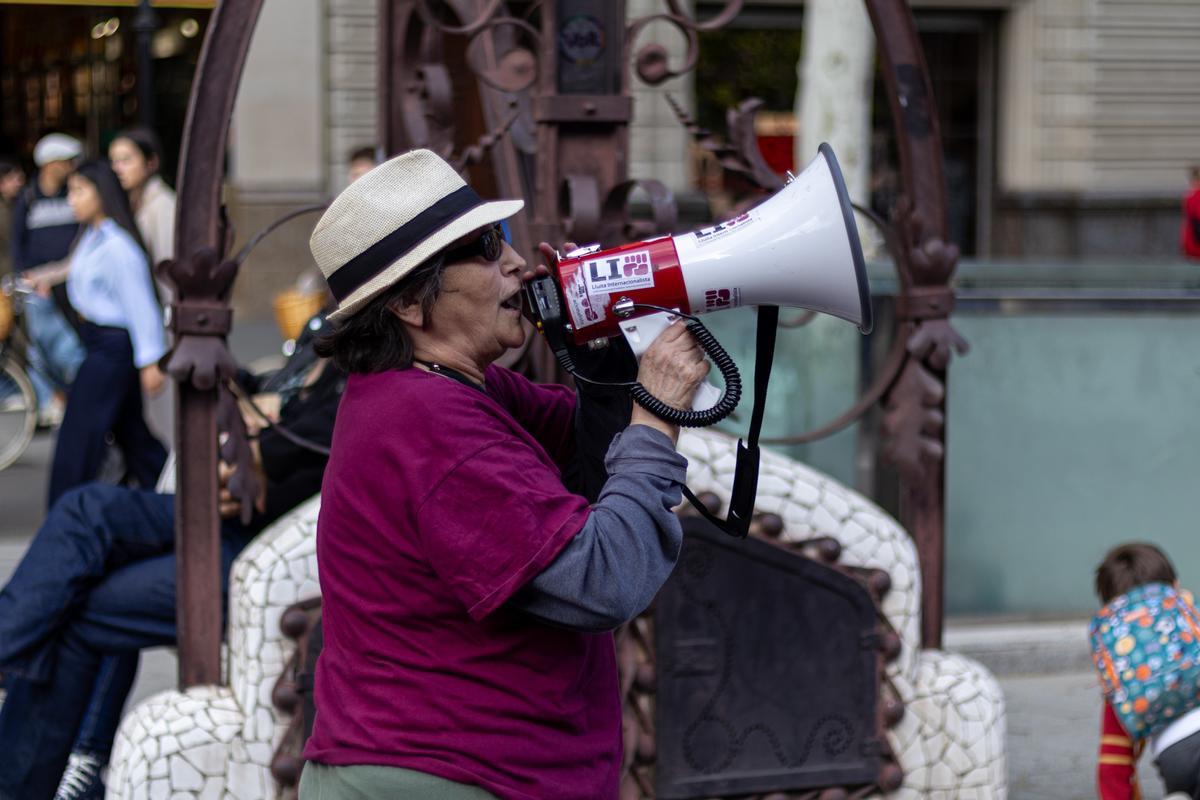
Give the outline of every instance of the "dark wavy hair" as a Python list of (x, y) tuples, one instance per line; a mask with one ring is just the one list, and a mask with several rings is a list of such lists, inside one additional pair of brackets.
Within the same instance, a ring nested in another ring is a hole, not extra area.
[(149, 253), (137, 227), (127, 194), (121, 185), (118, 178), (107, 161), (89, 160), (76, 167), (72, 174), (85, 179), (95, 186), (99, 195), (104, 214), (115, 222), (131, 236), (143, 253)]
[(141, 153), (143, 157), (148, 163), (152, 161), (157, 162), (149, 174), (157, 174), (161, 166), (163, 149), (159, 137), (152, 129), (142, 126), (134, 126), (120, 131), (113, 137), (113, 141), (120, 139), (125, 139), (131, 142)]
[(1106, 604), (1114, 598), (1142, 585), (1150, 583), (1176, 583), (1177, 577), (1173, 565), (1164, 552), (1153, 544), (1139, 542), (1132, 542), (1119, 545), (1110, 550), (1096, 570), (1095, 589), (1102, 602)]
[(412, 341), (402, 321), (392, 311), (413, 304), (419, 305), (424, 318), (428, 318), (441, 291), (445, 262), (440, 254), (415, 267), (409, 274), (374, 298), (348, 318), (333, 324), (328, 332), (321, 334), (314, 344), (315, 353), (323, 357), (330, 358), (335, 366), (346, 373), (373, 373), (411, 367), (414, 357)]

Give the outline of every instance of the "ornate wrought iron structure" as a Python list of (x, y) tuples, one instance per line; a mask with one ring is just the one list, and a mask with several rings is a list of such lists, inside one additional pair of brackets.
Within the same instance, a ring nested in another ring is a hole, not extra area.
[[(532, 213), (516, 218), (516, 243), (529, 253), (537, 241), (600, 242), (607, 246), (674, 229), (677, 208), (669, 190), (656, 180), (631, 181), (626, 174), (630, 68), (646, 84), (657, 85), (692, 69), (698, 61), (700, 33), (724, 27), (740, 13), (744, 0), (729, 0), (717, 15), (702, 22), (689, 15), (679, 0), (663, 0), (663, 12), (625, 23), (625, 1), (545, 0), (529, 3), (525, 17), (506, 16), (504, 4), (487, 0), (444, 0), (439, 18), (428, 0), (383, 0), (382, 29), (389, 32), (380, 63), (382, 137), (389, 153), (426, 146), (450, 156), (458, 143), (476, 140), (491, 148), (492, 173), (472, 175), (473, 183), (492, 186), (500, 196), (524, 196)], [(880, 48), (905, 192), (892, 221), (860, 208), (882, 229), (898, 273), (897, 326), (882, 370), (851, 409), (820, 429), (770, 440), (778, 445), (816, 441), (860, 419), (878, 403), (883, 402), (884, 459), (898, 467), (902, 482), (900, 520), (916, 539), (923, 573), (923, 644), (939, 646), (943, 614), (944, 450), (945, 376), (952, 354), (966, 352), (966, 342), (948, 325), (954, 297), (948, 284), (958, 261), (958, 249), (946, 240), (946, 203), (939, 130), (927, 70), (912, 16), (906, 0), (865, 0)], [(753, 117), (760, 103), (752, 99), (729, 111), (727, 141), (699, 128), (675, 105), (680, 121), (723, 168), (770, 192), (783, 185), (756, 148)], [(687, 41), (682, 65), (671, 66), (666, 48), (655, 41), (637, 46), (648, 24), (658, 21), (674, 26)], [(598, 40), (616, 42), (603, 48), (585, 40), (589, 30), (567, 27), (563, 18), (566, 9), (587, 13), (605, 26)], [(546, 381), (559, 377), (553, 362), (540, 350), (531, 353), (532, 371)], [(634, 219), (628, 201), (637, 188), (650, 200), (650, 219)], [(588, 57), (584, 67), (572, 62), (573, 47)], [(481, 153), (478, 145), (466, 151), (474, 159)], [(511, 135), (495, 135), (502, 124)], [(482, 116), (460, 110), (478, 107)]]
[[(179, 674), (183, 687), (220, 681), (221, 610), (216, 604), (220, 602), (219, 518), (217, 511), (217, 418), (220, 381), (233, 376), (235, 365), (224, 341), (233, 321), (228, 301), (237, 266), (225, 259), (233, 238), (225, 222), (221, 197), (226, 146), (235, 97), (262, 0), (237, 0), (218, 4), (209, 24), (186, 118), (179, 173), (176, 249), (180, 259), (159, 264), (159, 272), (176, 287), (169, 320), (176, 339), (166, 370), (177, 383), (175, 449), (188, 457), (178, 459), (177, 526)], [(245, 458), (243, 442), (236, 449)]]
[[(515, 220), (514, 242), (525, 253), (539, 240), (615, 242), (673, 228), (676, 208), (670, 192), (659, 182), (627, 179), (630, 63), (640, 80), (655, 85), (696, 65), (700, 32), (724, 26), (740, 12), (743, 0), (730, 0), (717, 16), (702, 22), (688, 15), (679, 0), (664, 0), (664, 11), (625, 25), (625, 0), (592, 1), (610, 46), (596, 54), (595, 31), (575, 30), (572, 46), (584, 49), (578, 58), (560, 54), (561, 8), (588, 4), (588, 0), (530, 0), (522, 16), (511, 16), (501, 0), (381, 0), (380, 112), (382, 142), (389, 152), (425, 145), (454, 159), (484, 194), (526, 197), (528, 212)], [(227, 259), (231, 239), (220, 201), (224, 156), (234, 98), (262, 0), (221, 0), (211, 17), (189, 107), (179, 179), (177, 260), (161, 267), (178, 289), (171, 320), (177, 338), (168, 371), (179, 383), (176, 441), (180, 451), (178, 509), (180, 680), (184, 686), (219, 681), (220, 610), (216, 465), (219, 385), (234, 364), (223, 341), (231, 322), (227, 299), (238, 265)], [(883, 221), (900, 278), (895, 337), (883, 370), (857, 404), (827, 427), (780, 441), (811, 441), (853, 421), (882, 401), (886, 457), (898, 466), (903, 483), (901, 521), (916, 539), (923, 569), (923, 644), (940, 644), (942, 597), (945, 378), (952, 355), (966, 347), (947, 322), (954, 303), (949, 284), (959, 253), (947, 240), (942, 153), (928, 74), (906, 0), (865, 0), (880, 47), (903, 177), (904, 201), (893, 220)], [(773, 179), (754, 147), (750, 104), (732, 113), (728, 144), (700, 135), (724, 165), (771, 189)], [(685, 36), (688, 50), (681, 66), (670, 65), (665, 47), (653, 42), (634, 49), (646, 26), (655, 21), (671, 24)], [(650, 201), (650, 218), (634, 218), (628, 201), (639, 185)], [(531, 351), (534, 370), (548, 376), (554, 367), (547, 356)], [(224, 455), (241, 460), (247, 454), (235, 431)], [(252, 486), (232, 487), (252, 497)]]

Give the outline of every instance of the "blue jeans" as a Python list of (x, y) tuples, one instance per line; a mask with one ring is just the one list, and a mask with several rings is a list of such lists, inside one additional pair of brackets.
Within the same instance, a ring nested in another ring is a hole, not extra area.
[[(93, 743), (93, 752), (108, 754), (132, 679), (139, 649), (176, 642), (175, 613), (174, 496), (95, 483), (68, 492), (54, 505), (7, 586), (0, 593), (0, 669), (8, 694), (0, 715), (0, 800), (34, 800), (53, 796), (73, 746), (82, 740)], [(234, 557), (252, 537), (236, 523), (226, 523), (221, 536), (223, 596)]]
[(78, 369), (86, 354), (84, 348), (75, 332), (64, 318), (52, 299), (34, 295), (26, 298), (24, 306), (27, 330), (32, 343), (27, 356), (31, 368), (28, 372), (35, 389), (40, 409), (47, 410), (55, 390), (66, 390), (72, 382)]

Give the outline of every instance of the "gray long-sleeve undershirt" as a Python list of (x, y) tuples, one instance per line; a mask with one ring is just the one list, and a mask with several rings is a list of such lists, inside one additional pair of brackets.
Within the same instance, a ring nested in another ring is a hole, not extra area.
[(511, 604), (545, 621), (582, 631), (608, 631), (631, 619), (647, 607), (670, 574), (679, 555), (682, 539), (681, 523), (671, 509), (682, 500), (681, 487), (686, 479), (687, 459), (676, 452), (668, 436), (646, 425), (633, 425), (613, 438), (604, 462), (609, 476), (584, 526), (553, 562), (512, 598)]

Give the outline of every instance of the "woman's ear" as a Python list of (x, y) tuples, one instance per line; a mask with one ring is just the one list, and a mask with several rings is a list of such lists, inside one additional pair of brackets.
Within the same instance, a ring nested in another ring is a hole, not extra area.
[(400, 300), (396, 300), (388, 306), (388, 310), (399, 319), (403, 322), (415, 328), (420, 329), (424, 329), (424, 315), (419, 304), (415, 303), (404, 303)]

